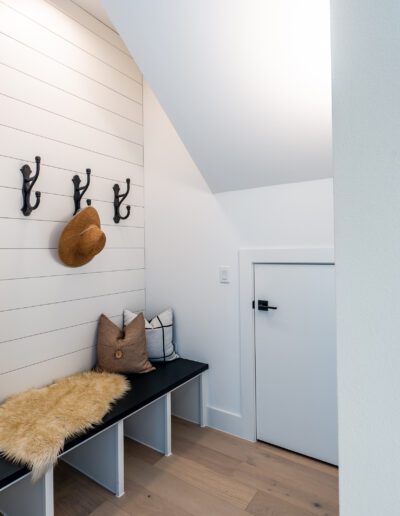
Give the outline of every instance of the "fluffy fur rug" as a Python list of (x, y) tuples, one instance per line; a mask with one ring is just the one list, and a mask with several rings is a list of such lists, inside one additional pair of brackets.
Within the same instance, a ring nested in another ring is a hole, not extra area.
[(82, 433), (99, 423), (111, 407), (112, 403), (122, 397), (129, 389), (129, 383), (125, 376), (103, 372), (87, 372), (61, 379), (46, 387), (39, 389), (34, 389), (14, 395), (0, 405), (0, 451), (7, 459), (26, 465), (32, 469), (32, 477), (35, 482), (51, 465), (55, 463), (60, 452), (63, 448), (65, 440)]

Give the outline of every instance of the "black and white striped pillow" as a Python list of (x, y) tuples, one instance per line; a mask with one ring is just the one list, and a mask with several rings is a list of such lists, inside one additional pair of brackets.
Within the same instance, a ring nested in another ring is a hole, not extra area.
[[(180, 357), (176, 352), (173, 340), (173, 309), (168, 309), (153, 318), (150, 322), (145, 319), (146, 336), (148, 357), (152, 361), (171, 361)], [(124, 320), (124, 326), (126, 326), (135, 319), (138, 314), (125, 309), (123, 314)]]

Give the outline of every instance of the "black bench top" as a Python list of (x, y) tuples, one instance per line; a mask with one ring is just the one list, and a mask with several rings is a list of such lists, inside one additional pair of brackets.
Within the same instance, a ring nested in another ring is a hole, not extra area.
[[(208, 369), (208, 365), (204, 363), (183, 359), (178, 359), (174, 361), (165, 363), (155, 363), (156, 370), (150, 373), (140, 375), (136, 374), (126, 375), (129, 380), (131, 385), (131, 389), (122, 399), (115, 403), (110, 412), (106, 414), (102, 423), (96, 426), (91, 430), (76, 438), (66, 441), (64, 451), (67, 451), (103, 430), (147, 405), (158, 398), (197, 376)], [(0, 457), (0, 489), (3, 488), (30, 472), (26, 467), (14, 464)]]

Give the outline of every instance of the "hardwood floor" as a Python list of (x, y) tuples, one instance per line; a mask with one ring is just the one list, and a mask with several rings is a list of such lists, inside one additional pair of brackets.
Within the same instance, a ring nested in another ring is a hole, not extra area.
[(173, 419), (173, 456), (165, 457), (152, 450), (129, 440), (125, 441), (125, 481), (126, 493), (120, 500), (62, 462), (56, 469), (55, 480), (55, 510), (56, 516), (211, 516), (313, 516), (338, 516), (338, 473), (336, 468), (262, 443), (250, 443), (211, 429), (203, 429), (182, 420)]

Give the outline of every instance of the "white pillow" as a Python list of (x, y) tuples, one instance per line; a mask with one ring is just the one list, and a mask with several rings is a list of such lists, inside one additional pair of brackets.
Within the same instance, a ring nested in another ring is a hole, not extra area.
[[(168, 309), (153, 318), (149, 323), (145, 318), (147, 349), (149, 359), (153, 361), (171, 361), (180, 357), (175, 351), (175, 347), (173, 341), (173, 313), (172, 309)], [(125, 309), (123, 315), (124, 326), (128, 325), (136, 318), (138, 314)]]

